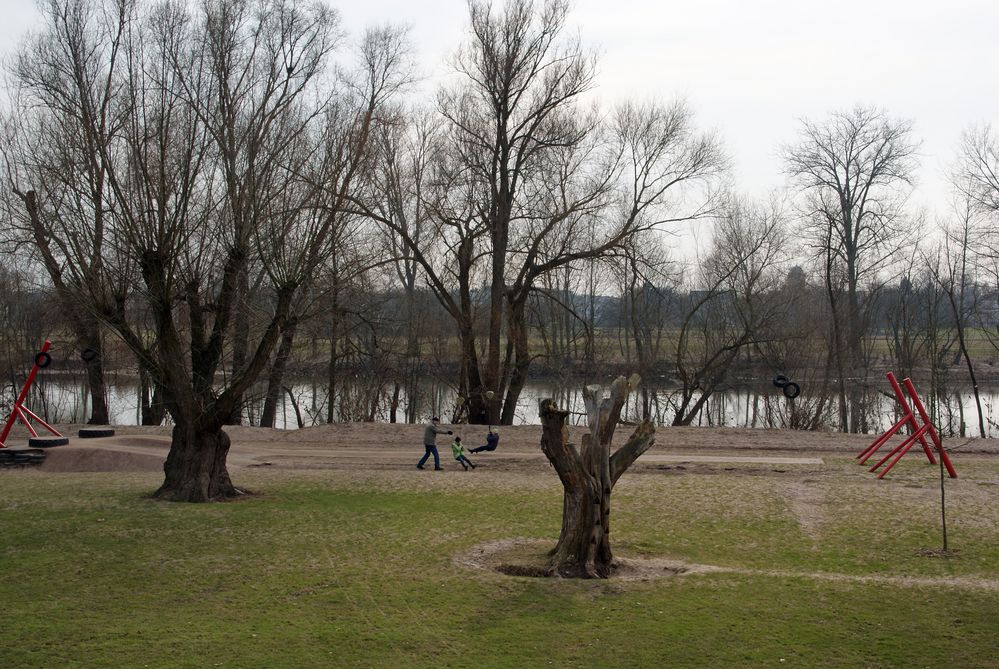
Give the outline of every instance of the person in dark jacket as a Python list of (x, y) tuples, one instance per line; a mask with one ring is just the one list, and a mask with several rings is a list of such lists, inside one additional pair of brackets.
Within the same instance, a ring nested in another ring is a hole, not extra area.
[(469, 449), (469, 453), (478, 453), (484, 451), (495, 451), (498, 445), (499, 439), (499, 435), (498, 430), (494, 430), (490, 429), (486, 439), (486, 444), (477, 448)]
[(441, 471), (444, 469), (440, 466), (439, 455), (436, 444), (436, 439), (437, 435), (442, 434), (450, 435), (454, 433), (449, 430), (444, 430), (439, 428), (439, 417), (434, 416), (429, 424), (426, 425), (424, 431), (424, 439), (425, 453), (416, 466), (420, 470), (424, 469), (424, 465), (429, 457), (433, 455), (435, 465), (434, 470)]

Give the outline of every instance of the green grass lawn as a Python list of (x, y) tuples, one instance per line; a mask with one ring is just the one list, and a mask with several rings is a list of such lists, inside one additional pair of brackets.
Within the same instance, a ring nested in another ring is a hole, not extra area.
[[(555, 475), (546, 468), (519, 485), (515, 476), (500, 472), (446, 473), (436, 478), (407, 473), (237, 471), (234, 478), (259, 494), (243, 501), (211, 505), (170, 504), (148, 499), (160, 477), (146, 474), (48, 474), (9, 471), (0, 475), (0, 614), (5, 620), (0, 667), (730, 667), (999, 667), (999, 504), (999, 465), (994, 458), (960, 463), (962, 479), (948, 484), (951, 546), (961, 551), (956, 559), (922, 557), (918, 549), (939, 547), (939, 514), (933, 470), (913, 459), (900, 464), (895, 480), (878, 484), (846, 458), (832, 459), (815, 479), (795, 482), (820, 496), (815, 523), (802, 525), (784, 476), (626, 474), (612, 502), (614, 547), (619, 555), (664, 557), (738, 570), (641, 581), (575, 581), (513, 577), (456, 565), (453, 556), (485, 541), (516, 537), (557, 538), (562, 496)], [(844, 575), (840, 580), (815, 578), (815, 572)], [(982, 580), (980, 587), (946, 579)], [(925, 579), (907, 585), (901, 575)]]

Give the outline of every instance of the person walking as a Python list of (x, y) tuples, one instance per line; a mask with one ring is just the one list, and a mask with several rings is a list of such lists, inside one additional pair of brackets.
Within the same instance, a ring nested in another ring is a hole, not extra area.
[(475, 466), (464, 454), (460, 436), (456, 437), (452, 445), (452, 450), (455, 460), (464, 467), (466, 472), (470, 466), (473, 470)]
[(499, 434), (498, 430), (490, 429), (486, 439), (486, 445), (475, 448), (469, 449), (469, 453), (475, 454), (484, 451), (495, 451), (498, 445), (499, 439)]
[(424, 435), (424, 439), (425, 453), (416, 466), (417, 469), (423, 470), (426, 462), (431, 455), (433, 455), (435, 465), (434, 469), (440, 471), (444, 469), (440, 466), (439, 455), (436, 444), (437, 435), (442, 434), (452, 435), (454, 433), (450, 430), (439, 429), (440, 417), (434, 416), (429, 423), (425, 426)]

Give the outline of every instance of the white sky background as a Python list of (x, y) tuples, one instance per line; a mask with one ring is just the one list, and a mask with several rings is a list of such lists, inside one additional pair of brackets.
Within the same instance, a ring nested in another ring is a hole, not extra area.
[[(971, 124), (999, 120), (999, 81), (995, 69), (999, 61), (999, 3), (995, 0), (839, 0), (830, 3), (811, 0), (577, 0), (569, 22), (587, 44), (601, 52), (598, 97), (607, 104), (626, 97), (686, 98), (700, 127), (718, 131), (732, 160), (736, 189), (757, 198), (784, 184), (777, 148), (795, 138), (800, 117), (819, 121), (830, 112), (864, 104), (886, 108), (892, 115), (915, 120), (915, 136), (922, 140), (922, 166), (913, 203), (943, 216), (948, 210), (948, 188), (944, 173), (955, 152), (962, 130)], [(388, 22), (410, 24), (420, 66), (429, 76), (444, 73), (444, 60), (464, 38), (467, 11), (464, 0), (346, 0), (329, 3), (340, 10), (346, 30), (357, 36), (366, 26)], [(0, 0), (0, 50), (5, 56), (38, 18), (34, 0)]]

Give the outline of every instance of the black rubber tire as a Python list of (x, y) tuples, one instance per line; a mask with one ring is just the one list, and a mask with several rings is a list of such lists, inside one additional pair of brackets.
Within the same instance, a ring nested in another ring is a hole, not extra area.
[(787, 399), (793, 399), (799, 396), (801, 392), (801, 388), (797, 383), (789, 381), (783, 388), (783, 393)]
[(789, 382), (788, 376), (780, 375), (776, 375), (773, 379), (774, 386), (780, 388), (784, 388)]
[(69, 440), (68, 437), (53, 437), (35, 437), (29, 438), (28, 445), (33, 448), (44, 448), (64, 445), (68, 444)]
[(89, 362), (95, 359), (98, 355), (97, 351), (90, 348), (86, 348), (81, 352), (80, 356), (85, 362)]
[(81, 428), (78, 433), (79, 438), (101, 438), (114, 436), (115, 432), (114, 428), (105, 428), (89, 427), (87, 428)]
[(50, 365), (52, 360), (50, 355), (46, 352), (41, 352), (36, 355), (34, 360), (36, 365), (40, 368), (44, 369)]

